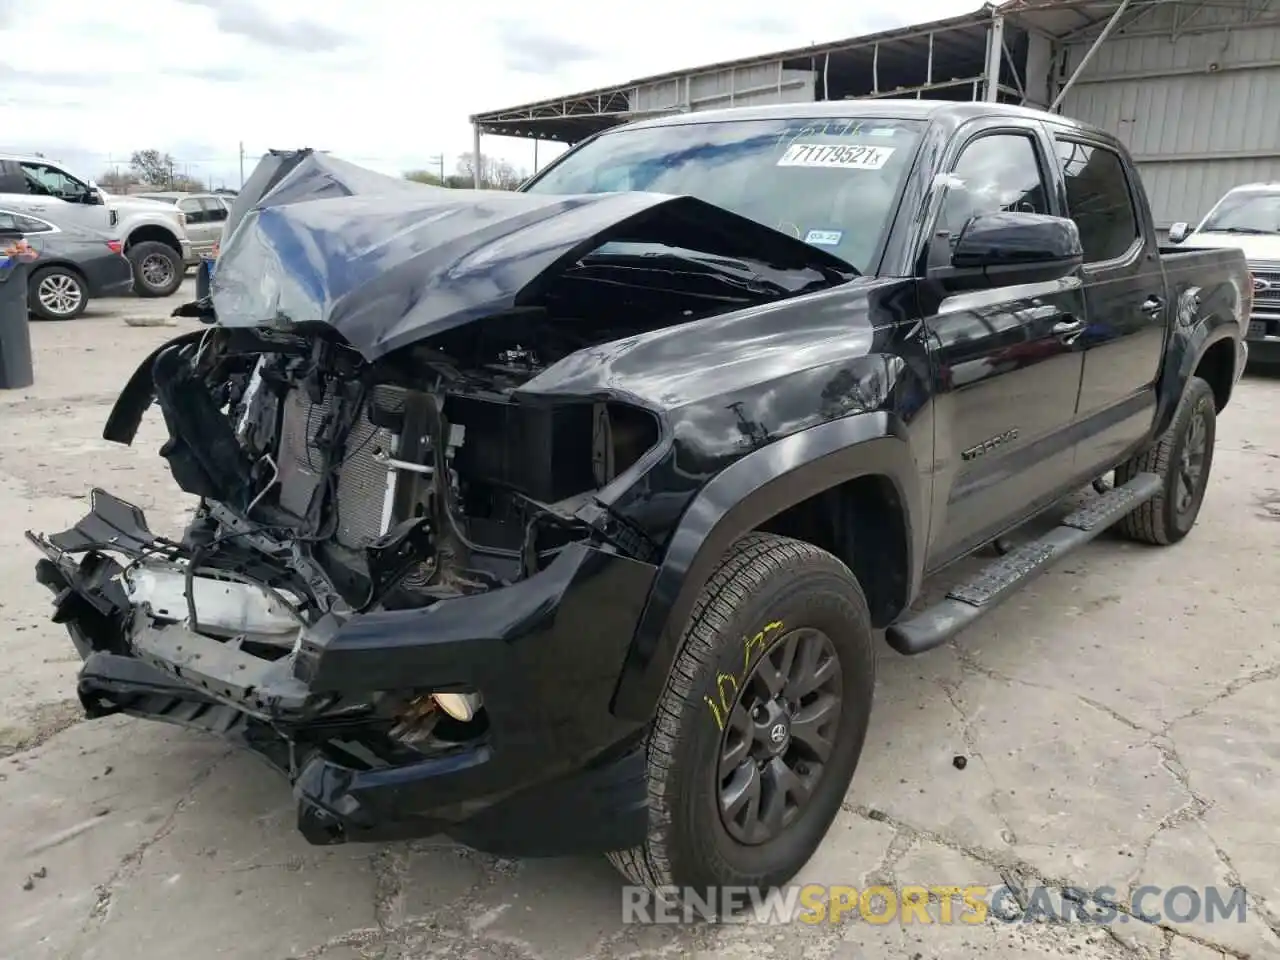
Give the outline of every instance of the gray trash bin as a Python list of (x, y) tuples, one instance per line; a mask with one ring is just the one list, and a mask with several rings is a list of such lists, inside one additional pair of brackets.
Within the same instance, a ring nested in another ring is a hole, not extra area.
[(27, 301), (28, 285), (28, 261), (20, 234), (0, 230), (0, 389), (19, 389), (30, 387), (34, 381), (32, 352), (30, 338)]

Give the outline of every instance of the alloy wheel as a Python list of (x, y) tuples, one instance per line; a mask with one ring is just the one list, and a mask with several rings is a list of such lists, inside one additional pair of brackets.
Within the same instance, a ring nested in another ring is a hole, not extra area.
[(83, 300), (83, 294), (80, 284), (71, 276), (64, 274), (52, 274), (41, 279), (37, 287), (37, 298), (48, 313), (57, 316), (70, 316), (78, 310)]
[(1198, 406), (1189, 420), (1187, 434), (1178, 460), (1175, 503), (1178, 513), (1184, 515), (1193, 507), (1203, 485), (1208, 448), (1207, 443), (1208, 429), (1204, 412)]
[(766, 651), (738, 690), (721, 739), (717, 783), (721, 820), (730, 836), (743, 844), (758, 845), (776, 838), (802, 814), (833, 752), (842, 706), (841, 662), (829, 636), (814, 628), (800, 628), (784, 635)]
[(174, 275), (172, 265), (169, 259), (159, 254), (151, 254), (144, 258), (139, 267), (143, 281), (149, 286), (155, 289), (162, 289), (172, 281)]

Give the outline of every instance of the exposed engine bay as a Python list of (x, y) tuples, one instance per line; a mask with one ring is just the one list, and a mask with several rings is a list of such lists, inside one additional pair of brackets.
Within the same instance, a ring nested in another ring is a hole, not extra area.
[[(375, 366), (333, 340), (214, 330), (198, 343), (176, 346), (158, 356), (154, 368), (157, 399), (171, 437), (161, 451), (181, 488), (202, 500), (185, 537), (192, 556), (180, 586), (172, 574), (143, 566), (128, 577), (135, 597), (205, 633), (272, 632), (282, 637), (327, 611), (411, 608), (500, 586), (536, 573), (565, 543), (592, 532), (573, 516), (576, 506), (632, 464), (658, 441), (658, 420), (650, 413), (624, 404), (583, 400), (536, 401), (512, 395), (547, 365), (544, 359), (519, 345), (500, 349), (465, 369), (436, 348), (417, 347)], [(269, 592), (251, 608), (220, 603), (203, 612), (201, 587), (222, 579), (259, 582)], [(165, 603), (153, 600), (164, 587)]]

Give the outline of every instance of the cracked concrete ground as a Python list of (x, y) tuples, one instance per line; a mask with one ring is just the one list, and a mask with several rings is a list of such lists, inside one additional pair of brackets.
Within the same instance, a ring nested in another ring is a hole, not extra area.
[[(58, 529), (80, 516), (88, 487), (100, 484), (145, 507), (158, 527), (174, 533), (185, 512), (155, 454), (160, 439), (154, 422), (134, 449), (115, 448), (99, 439), (109, 402), (143, 353), (178, 330), (126, 327), (108, 309), (71, 324), (33, 326), (39, 383), (27, 391), (0, 392), (0, 514), (0, 650), (0, 958), (91, 960), (235, 957), (352, 960), (701, 957), (964, 958), (976, 956), (1193, 959), (1280, 956), (1280, 721), (1275, 720), (1280, 674), (1275, 588), (1280, 570), (1280, 379), (1249, 376), (1221, 421), (1213, 481), (1198, 527), (1179, 548), (1153, 550), (1106, 540), (1073, 557), (952, 645), (912, 661), (884, 652), (871, 734), (843, 812), (801, 880), (862, 887), (869, 883), (1113, 889), (1121, 912), (1140, 886), (1243, 886), (1249, 892), (1245, 922), (945, 925), (802, 924), (665, 927), (622, 924), (620, 881), (601, 859), (510, 862), (433, 841), (386, 847), (310, 848), (293, 832), (289, 787), (255, 761), (201, 735), (124, 718), (82, 723), (72, 696), (77, 660), (61, 629), (48, 623), (48, 596), (32, 580), (33, 552), (20, 537), (24, 528)], [(163, 314), (180, 298), (143, 305)]]

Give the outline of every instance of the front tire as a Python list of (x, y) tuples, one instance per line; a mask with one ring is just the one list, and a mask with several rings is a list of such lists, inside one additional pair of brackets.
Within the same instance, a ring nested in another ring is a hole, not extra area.
[(159, 298), (169, 296), (179, 288), (185, 276), (185, 267), (179, 253), (167, 244), (157, 241), (143, 241), (130, 246), (126, 254), (133, 268), (134, 291), (138, 296), (146, 298)]
[(1216, 433), (1216, 405), (1212, 388), (1200, 377), (1192, 377), (1172, 423), (1164, 435), (1151, 447), (1116, 469), (1116, 485), (1123, 485), (1139, 472), (1154, 472), (1162, 481), (1160, 493), (1120, 520), (1116, 528), (1125, 538), (1152, 545), (1170, 545), (1181, 541), (1194, 526), (1207, 488), (1212, 464)]
[(89, 300), (88, 289), (84, 279), (74, 270), (61, 266), (50, 266), (36, 271), (29, 279), (28, 298), (28, 310), (41, 319), (51, 321), (63, 321), (75, 319), (85, 312)]
[(649, 887), (693, 888), (700, 896), (724, 886), (766, 890), (788, 882), (813, 855), (841, 807), (865, 740), (874, 689), (875, 649), (867, 602), (855, 577), (836, 557), (810, 544), (768, 534), (751, 534), (733, 546), (695, 604), (648, 741), (649, 835), (642, 846), (609, 854), (610, 860), (630, 882)]

